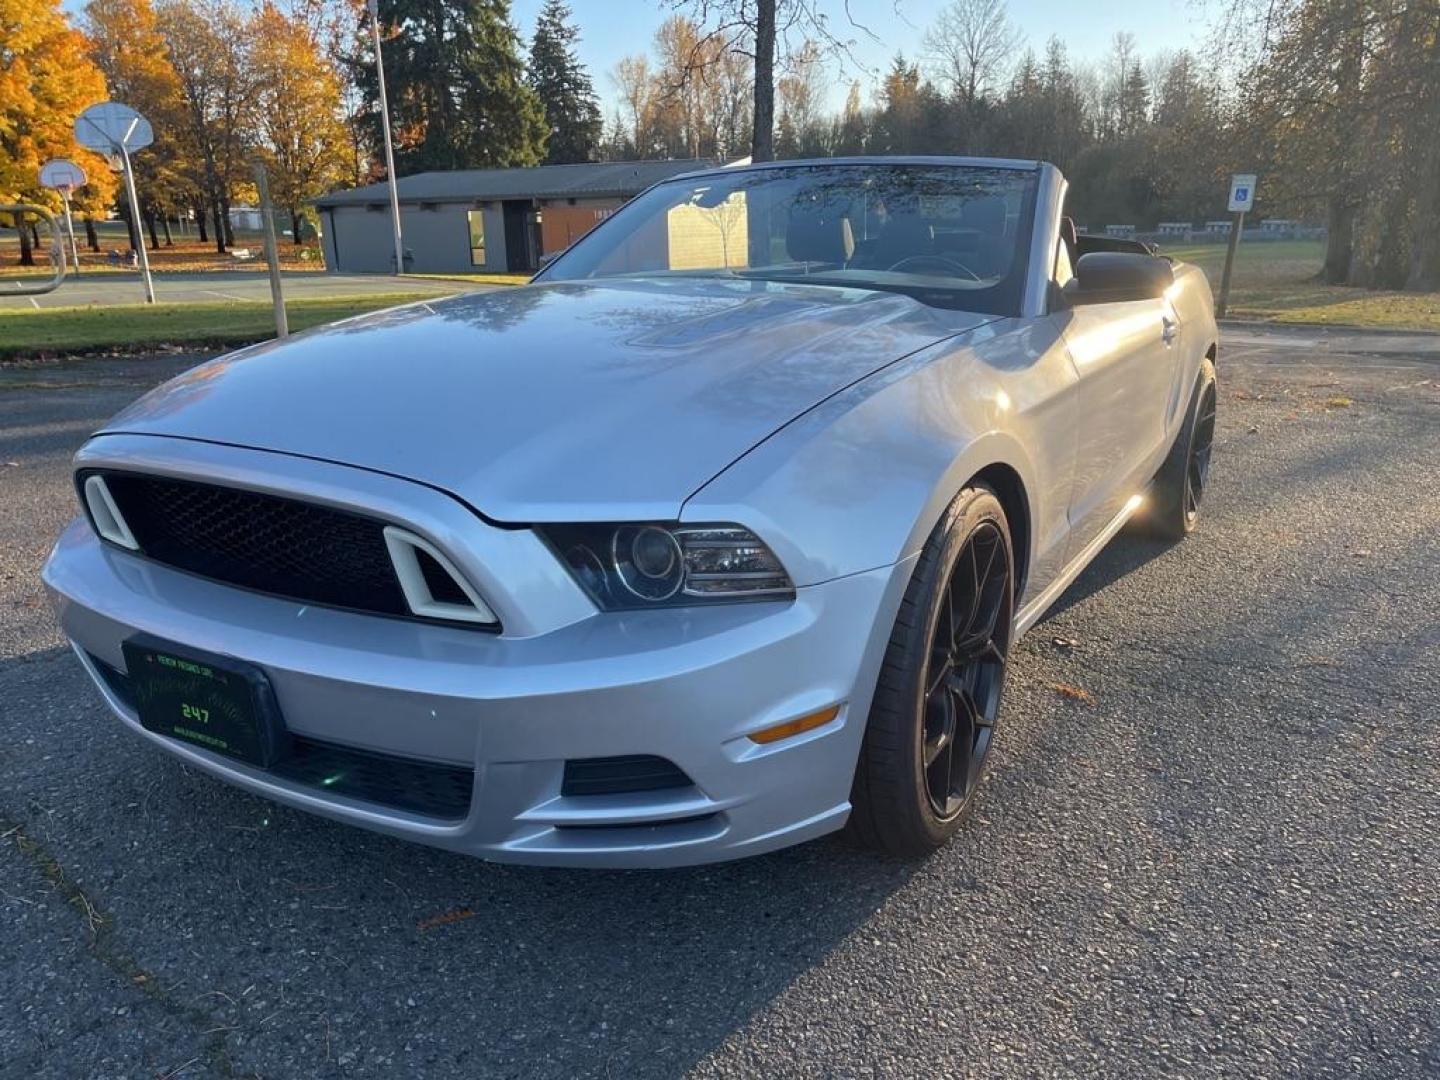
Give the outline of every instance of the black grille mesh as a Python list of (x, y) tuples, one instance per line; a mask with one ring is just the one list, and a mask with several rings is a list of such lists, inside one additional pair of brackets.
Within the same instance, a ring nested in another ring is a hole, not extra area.
[(379, 521), (315, 504), (233, 488), (128, 473), (108, 472), (104, 480), (143, 553), (149, 558), (196, 574), (246, 588), (308, 602), (393, 615), (410, 614), (394, 572)]
[(568, 796), (633, 793), (690, 786), (694, 781), (671, 761), (654, 755), (628, 755), (613, 757), (566, 760), (561, 793)]

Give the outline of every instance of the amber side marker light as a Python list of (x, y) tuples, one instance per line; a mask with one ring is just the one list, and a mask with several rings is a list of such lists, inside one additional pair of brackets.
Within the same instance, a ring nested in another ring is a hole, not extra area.
[(753, 742), (760, 744), (769, 744), (823, 726), (837, 717), (841, 706), (835, 705), (820, 711), (751, 734), (747, 737)]

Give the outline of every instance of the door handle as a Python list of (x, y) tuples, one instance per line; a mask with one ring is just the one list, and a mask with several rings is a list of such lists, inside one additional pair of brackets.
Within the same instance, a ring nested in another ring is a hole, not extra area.
[(1162, 341), (1167, 345), (1172, 344), (1177, 336), (1179, 331), (1179, 326), (1178, 322), (1166, 316), (1162, 316)]

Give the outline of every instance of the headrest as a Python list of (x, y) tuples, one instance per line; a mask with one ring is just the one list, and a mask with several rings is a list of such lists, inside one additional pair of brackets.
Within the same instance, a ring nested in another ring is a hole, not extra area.
[(884, 235), (888, 243), (892, 245), (899, 243), (914, 246), (918, 255), (934, 238), (933, 226), (916, 212), (893, 213), (884, 227)]
[(791, 214), (786, 234), (786, 249), (790, 258), (797, 261), (845, 264), (853, 256), (855, 245), (850, 221), (835, 207), (813, 210), (798, 210)]
[(987, 196), (968, 201), (962, 206), (961, 221), (970, 227), (993, 233), (1003, 233), (1006, 217), (1006, 207), (1004, 199), (998, 196)]

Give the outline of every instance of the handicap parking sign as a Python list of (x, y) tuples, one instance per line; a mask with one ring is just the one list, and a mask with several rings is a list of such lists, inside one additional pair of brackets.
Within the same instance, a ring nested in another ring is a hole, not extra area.
[(1236, 174), (1232, 176), (1228, 208), (1232, 212), (1249, 212), (1253, 207), (1257, 177), (1253, 174)]

